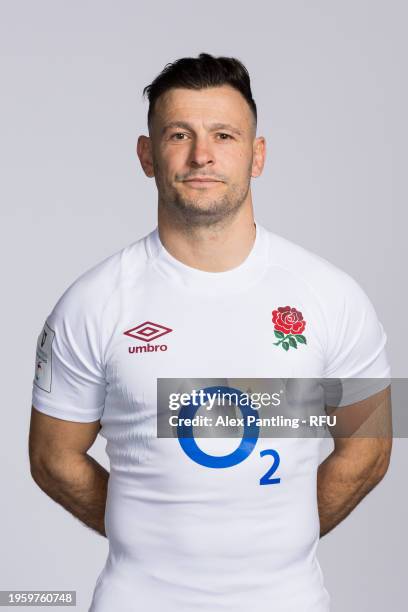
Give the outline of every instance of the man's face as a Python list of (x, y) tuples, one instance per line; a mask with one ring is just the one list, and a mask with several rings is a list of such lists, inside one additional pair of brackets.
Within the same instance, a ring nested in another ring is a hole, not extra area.
[(262, 171), (263, 161), (259, 163), (259, 148), (263, 148), (263, 138), (255, 140), (255, 127), (252, 112), (245, 99), (238, 91), (228, 85), (199, 90), (179, 88), (169, 90), (156, 101), (149, 138), (139, 137), (138, 153), (146, 174), (154, 176), (159, 194), (159, 205), (182, 215), (184, 221), (196, 225), (211, 225), (236, 212), (248, 199), (251, 176), (257, 176)]

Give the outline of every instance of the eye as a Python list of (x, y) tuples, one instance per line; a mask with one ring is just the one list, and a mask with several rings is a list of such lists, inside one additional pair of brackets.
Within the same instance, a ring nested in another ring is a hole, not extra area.
[(221, 138), (221, 140), (231, 139), (234, 138), (230, 135), (226, 133), (217, 133), (217, 135), (224, 136), (226, 136), (226, 138)]
[(170, 137), (170, 139), (181, 140), (183, 139), (181, 138), (175, 138), (173, 137), (182, 136), (187, 136), (187, 134), (180, 132), (176, 132), (178, 133), (173, 133)]

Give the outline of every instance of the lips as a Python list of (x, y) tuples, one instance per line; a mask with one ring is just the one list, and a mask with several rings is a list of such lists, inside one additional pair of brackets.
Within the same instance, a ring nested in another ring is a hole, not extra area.
[(184, 181), (190, 188), (197, 189), (201, 190), (210, 188), (215, 186), (221, 183), (222, 182), (216, 179), (204, 178), (195, 178), (193, 179), (189, 179), (185, 181)]
[(216, 179), (200, 178), (196, 178), (192, 179), (188, 179), (183, 182), (199, 182), (203, 183), (210, 182), (221, 182)]

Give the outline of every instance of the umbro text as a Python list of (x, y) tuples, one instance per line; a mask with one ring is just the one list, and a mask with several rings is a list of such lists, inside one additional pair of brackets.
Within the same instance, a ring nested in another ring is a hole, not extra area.
[(128, 348), (128, 352), (131, 353), (142, 353), (149, 352), (166, 351), (168, 347), (165, 344), (159, 345), (158, 344), (154, 345), (147, 343), (146, 345), (130, 346)]

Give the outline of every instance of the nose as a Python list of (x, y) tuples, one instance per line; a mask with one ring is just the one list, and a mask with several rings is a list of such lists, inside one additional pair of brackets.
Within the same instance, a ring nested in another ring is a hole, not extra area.
[(205, 136), (197, 136), (192, 142), (190, 153), (190, 165), (193, 167), (202, 167), (206, 165), (214, 163), (214, 159), (213, 152), (209, 139)]

